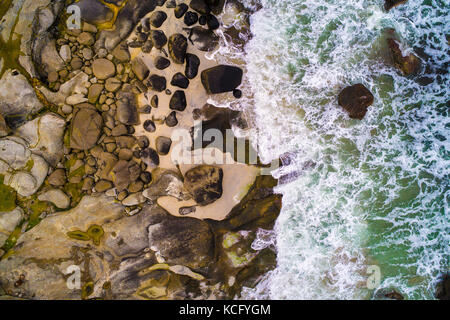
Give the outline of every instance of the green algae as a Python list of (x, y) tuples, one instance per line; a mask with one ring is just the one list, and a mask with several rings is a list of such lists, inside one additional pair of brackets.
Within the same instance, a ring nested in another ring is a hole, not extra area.
[(32, 200), (31, 200), (28, 208), (29, 208), (28, 212), (31, 212), (26, 230), (27, 231), (31, 229), (40, 223), (41, 219), (41, 214), (49, 210), (49, 206), (47, 202), (44, 202), (40, 201), (36, 198)]
[(4, 175), (0, 175), (0, 212), (7, 212), (12, 211), (15, 207), (16, 209), (16, 191), (12, 188), (4, 184), (3, 183), (4, 179)]
[(103, 236), (104, 235), (104, 231), (102, 227), (98, 225), (92, 225), (88, 228), (87, 233), (88, 235), (92, 240), (95, 245), (99, 245), (100, 244), (100, 240)]
[(81, 297), (83, 299), (85, 299), (89, 297), (94, 291), (94, 285), (92, 281), (85, 283), (82, 288)]
[(74, 231), (72, 231), (67, 233), (67, 236), (70, 238), (77, 240), (84, 241), (88, 241), (91, 239), (89, 235), (85, 232), (78, 230)]

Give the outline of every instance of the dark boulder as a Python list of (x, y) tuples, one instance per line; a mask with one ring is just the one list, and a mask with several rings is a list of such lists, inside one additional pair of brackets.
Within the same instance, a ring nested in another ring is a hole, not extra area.
[(203, 71), (201, 77), (202, 83), (206, 91), (210, 94), (214, 94), (228, 92), (232, 91), (240, 85), (242, 81), (243, 71), (239, 67), (224, 65), (220, 65)]
[(219, 37), (211, 30), (204, 28), (200, 26), (195, 26), (190, 31), (189, 39), (194, 45), (198, 50), (208, 52), (214, 51), (218, 47), (219, 43)]
[(174, 10), (175, 17), (179, 19), (180, 18), (188, 11), (188, 6), (186, 4), (182, 3), (178, 5), (177, 5), (175, 9)]
[(192, 0), (190, 3), (190, 7), (194, 10), (201, 14), (208, 14), (211, 12), (211, 8), (210, 7), (206, 2), (205, 0)]
[(150, 37), (152, 41), (154, 47), (158, 49), (162, 49), (165, 44), (166, 46), (167, 40), (167, 38), (163, 31), (159, 30), (152, 30), (150, 33)]
[(219, 167), (207, 165), (201, 165), (188, 170), (185, 174), (184, 186), (185, 188), (196, 202), (201, 206), (205, 206), (214, 202), (222, 196), (223, 188), (222, 189), (223, 175), (223, 170)]
[(159, 70), (163, 70), (170, 66), (170, 60), (167, 59), (161, 56), (157, 56), (159, 57), (156, 57), (154, 63), (155, 67)]
[(148, 228), (148, 236), (149, 246), (155, 248), (167, 262), (174, 265), (177, 264), (196, 269), (208, 267), (214, 258), (214, 236), (208, 223), (199, 219), (189, 218), (180, 218), (174, 217), (167, 213), (158, 216), (154, 216), (152, 222)]
[(170, 100), (169, 105), (170, 109), (178, 111), (184, 111), (187, 105), (186, 98), (184, 91), (180, 90), (176, 90), (178, 91), (175, 91)]
[(147, 85), (149, 88), (155, 91), (160, 92), (164, 91), (166, 88), (166, 81), (165, 77), (160, 76), (153, 74), (148, 78)]
[(136, 95), (132, 92), (126, 91), (120, 91), (117, 96), (118, 98), (116, 103), (117, 107), (116, 116), (117, 116), (117, 120), (124, 124), (129, 125), (134, 125), (139, 123), (138, 103)]
[(159, 166), (159, 164), (160, 162), (158, 153), (153, 149), (151, 148), (147, 148), (141, 151), (141, 159), (150, 169), (154, 169)]
[(388, 11), (393, 8), (399, 5), (403, 4), (407, 2), (407, 0), (385, 0), (384, 8)]
[(188, 88), (189, 84), (189, 81), (183, 74), (178, 72), (173, 77), (171, 81), (171, 85), (179, 87), (184, 89)]
[(220, 26), (220, 24), (218, 20), (215, 16), (210, 14), (210, 15), (207, 16), (206, 24), (207, 23), (209, 29), (212, 30), (218, 29)]
[(442, 300), (450, 300), (450, 274), (444, 274), (437, 285), (435, 296), (437, 299)]
[(144, 130), (146, 130), (148, 132), (154, 132), (156, 131), (156, 127), (155, 123), (151, 120), (146, 120), (145, 122), (144, 120), (143, 126)]
[(170, 138), (162, 136), (158, 136), (156, 140), (156, 148), (157, 152), (161, 155), (167, 155), (169, 152), (172, 144), (172, 140)]
[(169, 53), (173, 61), (178, 64), (183, 64), (185, 60), (186, 53), (187, 47), (187, 38), (180, 34), (174, 34), (169, 38), (168, 47)]
[(190, 11), (188, 11), (184, 16), (184, 22), (187, 26), (191, 26), (198, 22), (198, 14), (194, 12)]
[(153, 27), (158, 28), (164, 23), (167, 18), (167, 14), (165, 12), (161, 11), (157, 11), (151, 14), (149, 22)]
[(187, 53), (186, 56), (186, 61), (185, 74), (188, 79), (192, 79), (196, 77), (198, 73), (198, 71), (200, 64), (200, 60), (197, 56), (193, 54)]
[(374, 100), (374, 96), (372, 94), (363, 84), (357, 84), (352, 86), (347, 87), (339, 93), (338, 101), (339, 105), (343, 107), (349, 114), (350, 118), (357, 119), (363, 119), (366, 113), (369, 106), (373, 104)]
[(173, 111), (166, 117), (165, 122), (165, 124), (169, 127), (175, 127), (178, 123), (177, 116), (176, 118), (176, 113), (177, 112)]

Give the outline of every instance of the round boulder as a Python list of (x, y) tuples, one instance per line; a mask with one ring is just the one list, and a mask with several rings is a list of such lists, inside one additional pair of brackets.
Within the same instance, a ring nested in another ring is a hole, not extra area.
[(363, 84), (357, 84), (352, 86), (347, 87), (339, 93), (338, 101), (339, 105), (343, 107), (349, 114), (350, 118), (362, 120), (366, 113), (369, 106), (373, 104), (374, 100), (374, 96), (372, 94)]

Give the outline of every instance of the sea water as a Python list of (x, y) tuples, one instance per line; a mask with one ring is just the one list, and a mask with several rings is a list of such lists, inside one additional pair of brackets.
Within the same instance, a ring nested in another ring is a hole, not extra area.
[[(251, 102), (247, 107), (252, 116), (253, 140), (257, 142), (261, 158), (266, 162), (281, 156), (289, 159), (282, 168), (273, 173), (276, 178), (292, 176), (292, 179), (281, 179), (276, 191), (283, 194), (283, 207), (272, 235), (261, 232), (266, 237), (255, 243), (267, 243), (270, 238), (277, 251), (277, 267), (254, 288), (245, 288), (244, 298), (301, 299), (375, 299), (380, 289), (394, 289), (409, 299), (430, 299), (434, 297), (435, 284), (440, 274), (449, 270), (449, 213), (450, 123), (449, 66), (450, 2), (441, 0), (410, 0), (388, 12), (383, 11), (383, 0), (262, 0), (262, 9), (251, 16), (252, 39), (245, 46), (246, 90), (251, 93)], [(419, 51), (424, 66), (419, 76), (405, 77), (389, 63), (385, 53), (386, 31), (389, 27), (395, 29), (406, 53), (414, 48)], [(376, 99), (363, 120), (352, 120), (337, 103), (337, 96), (343, 87), (362, 82), (373, 94)], [(373, 269), (378, 268), (380, 277), (374, 287), (366, 285)]]

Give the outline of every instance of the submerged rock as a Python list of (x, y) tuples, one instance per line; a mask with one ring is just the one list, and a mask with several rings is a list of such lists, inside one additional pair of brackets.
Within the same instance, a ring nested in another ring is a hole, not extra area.
[(367, 112), (367, 108), (374, 103), (374, 98), (372, 94), (363, 84), (357, 84), (352, 86), (347, 87), (339, 93), (338, 101), (339, 105), (343, 107), (349, 114), (350, 118), (362, 120)]
[(200, 26), (195, 26), (190, 31), (189, 39), (194, 45), (198, 50), (208, 52), (214, 51), (218, 47), (219, 43), (219, 37), (211, 30), (204, 28)]
[(404, 57), (398, 42), (391, 38), (392, 39), (388, 39), (388, 45), (390, 49), (394, 64), (405, 76), (408, 76), (417, 73), (420, 69), (421, 65), (421, 61), (417, 56), (412, 53), (410, 53)]
[(185, 173), (184, 188), (190, 193), (192, 197), (199, 205), (204, 206), (212, 203), (221, 197), (223, 190), (222, 186), (223, 176), (223, 170), (219, 167), (207, 165), (202, 165), (191, 169)]
[(221, 65), (207, 69), (202, 72), (201, 77), (202, 83), (206, 91), (210, 94), (215, 94), (229, 92), (234, 90), (240, 85), (242, 81), (243, 71), (239, 67), (224, 65)]
[(388, 11), (393, 8), (399, 5), (403, 4), (407, 2), (407, 0), (385, 0), (384, 8)]

